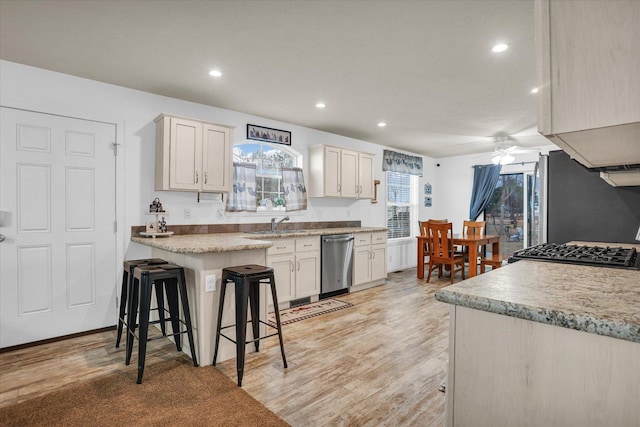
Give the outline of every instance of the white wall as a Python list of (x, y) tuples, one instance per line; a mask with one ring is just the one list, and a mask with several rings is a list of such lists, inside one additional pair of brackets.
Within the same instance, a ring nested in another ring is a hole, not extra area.
[[(7, 61), (0, 61), (0, 105), (4, 106), (107, 122), (116, 124), (119, 147), (119, 157), (117, 161), (118, 191), (120, 197), (117, 208), (120, 233), (120, 257), (132, 258), (150, 256), (148, 248), (129, 243), (131, 225), (143, 225), (147, 219), (144, 214), (153, 199), (158, 196), (169, 214), (168, 224), (188, 224), (268, 222), (274, 214), (225, 213), (221, 202), (209, 199), (198, 203), (196, 192), (154, 192), (155, 130), (154, 119), (163, 112), (234, 126), (234, 143), (244, 139), (247, 123), (292, 131), (292, 147), (305, 157), (304, 170), (308, 170), (307, 146), (322, 143), (374, 153), (374, 178), (381, 181), (378, 191), (379, 203), (373, 204), (368, 200), (350, 200), (310, 198), (307, 212), (287, 213), (293, 221), (322, 221), (361, 220), (363, 226), (385, 226), (386, 217), (385, 204), (386, 185), (381, 167), (383, 146), (303, 127), (241, 113), (184, 101), (27, 66)], [(435, 172), (428, 166), (434, 160), (424, 156), (426, 173), (423, 182), (435, 182)], [(415, 265), (415, 256), (408, 259), (400, 254), (391, 257), (397, 265)], [(190, 209), (190, 217), (185, 219), (185, 209)]]
[[(221, 202), (210, 197), (198, 203), (196, 192), (154, 192), (155, 142), (155, 117), (164, 112), (234, 126), (234, 142), (245, 140), (246, 123), (292, 131), (292, 148), (304, 156), (304, 170), (309, 171), (307, 146), (324, 143), (374, 153), (374, 178), (381, 181), (378, 190), (378, 203), (374, 204), (367, 200), (352, 200), (313, 198), (309, 199), (307, 212), (287, 213), (293, 221), (325, 221), (360, 220), (363, 226), (386, 226), (386, 181), (381, 167), (383, 146), (303, 127), (232, 111), (184, 101), (0, 60), (0, 105), (112, 123), (116, 124), (120, 155), (117, 162), (118, 192), (120, 197), (117, 208), (119, 225), (120, 259), (150, 256), (150, 250), (140, 245), (130, 245), (130, 226), (144, 224), (147, 219), (144, 214), (153, 199), (159, 197), (168, 213), (168, 224), (214, 224), (268, 222), (274, 213), (225, 213)], [(419, 182), (419, 219), (447, 218), (455, 224), (461, 224), (468, 216), (473, 176), (472, 165), (490, 163), (490, 156), (469, 155), (437, 159), (423, 156), (424, 175)], [(414, 237), (390, 242), (388, 253), (388, 270), (393, 271), (416, 266), (416, 243)], [(432, 207), (423, 207), (425, 183), (432, 184)], [(516, 161), (537, 160), (537, 152), (526, 155), (517, 155)], [(185, 209), (189, 209), (190, 217), (185, 219)], [(515, 171), (511, 165), (504, 171)]]
[[(436, 163), (441, 165), (436, 170), (439, 186), (438, 193), (442, 195), (441, 205), (437, 212), (439, 218), (446, 218), (453, 223), (454, 227), (458, 226), (453, 232), (461, 232), (463, 220), (469, 220), (471, 194), (473, 185), (474, 165), (491, 164), (492, 153), (450, 157), (437, 159)], [(546, 154), (551, 150), (557, 150), (556, 146), (550, 144), (535, 151), (513, 155), (516, 159), (510, 164), (502, 167), (501, 173), (512, 173), (533, 172), (534, 164), (525, 162), (534, 162), (538, 160), (540, 153)]]

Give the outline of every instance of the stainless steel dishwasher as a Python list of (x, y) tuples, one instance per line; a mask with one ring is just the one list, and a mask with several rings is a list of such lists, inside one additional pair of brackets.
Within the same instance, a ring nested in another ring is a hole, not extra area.
[(328, 235), (322, 236), (321, 243), (321, 290), (320, 299), (347, 292), (352, 283), (352, 258), (354, 239), (353, 234), (339, 234), (335, 235)]

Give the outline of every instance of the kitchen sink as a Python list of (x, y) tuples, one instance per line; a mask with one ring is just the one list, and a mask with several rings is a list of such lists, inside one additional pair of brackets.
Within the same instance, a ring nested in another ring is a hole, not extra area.
[(309, 232), (305, 230), (277, 230), (273, 231), (269, 230), (258, 230), (260, 231), (255, 231), (249, 232), (249, 234), (268, 235), (292, 234), (296, 234), (307, 233)]

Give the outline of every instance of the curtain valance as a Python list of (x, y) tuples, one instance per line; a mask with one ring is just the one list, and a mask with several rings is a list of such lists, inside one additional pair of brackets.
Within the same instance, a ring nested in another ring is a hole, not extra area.
[(423, 162), (421, 157), (413, 156), (388, 150), (384, 150), (383, 155), (383, 163), (382, 170), (409, 174), (414, 175), (423, 176)]

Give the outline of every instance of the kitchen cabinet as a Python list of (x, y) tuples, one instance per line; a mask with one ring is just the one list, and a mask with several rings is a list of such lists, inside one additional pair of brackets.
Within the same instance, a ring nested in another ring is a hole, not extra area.
[(369, 199), (373, 198), (373, 154), (326, 145), (317, 145), (309, 148), (310, 182), (308, 191), (310, 197), (332, 197)]
[(356, 233), (354, 236), (353, 278), (352, 287), (356, 288), (365, 285), (362, 289), (379, 284), (386, 279), (386, 252), (387, 232), (375, 232), (373, 233)]
[(361, 151), (358, 155), (358, 179), (359, 191), (358, 198), (373, 199), (373, 155), (362, 152)]
[(320, 292), (320, 237), (303, 237), (292, 239), (277, 239), (267, 252), (267, 265), (273, 268), (275, 277), (279, 306), (288, 307), (288, 302), (297, 299), (309, 297), (317, 297)]
[[(486, 274), (439, 289), (434, 296), (436, 300), (450, 304), (448, 357), (445, 419), (448, 426), (638, 426), (640, 408), (636, 403), (640, 394), (640, 319), (638, 315), (640, 270), (590, 266), (554, 262), (518, 261)], [(594, 245), (588, 242), (570, 242), (579, 245)], [(628, 248), (640, 246), (614, 244)]]
[(166, 114), (162, 114), (156, 120), (156, 167), (155, 190), (210, 192), (229, 192), (231, 187), (232, 143), (231, 139), (232, 131), (231, 127), (185, 118)]
[(538, 75), (538, 131), (586, 167), (604, 167), (640, 164), (640, 103), (637, 98), (640, 91), (640, 57), (637, 52), (640, 41), (640, 2), (635, 0), (621, 1), (571, 1), (539, 0), (535, 2), (537, 71)]

